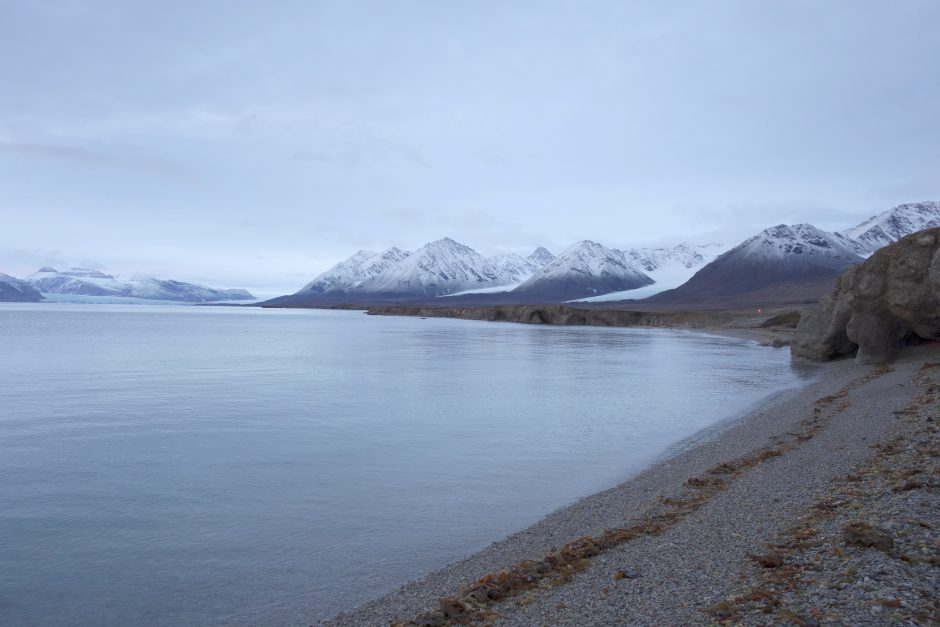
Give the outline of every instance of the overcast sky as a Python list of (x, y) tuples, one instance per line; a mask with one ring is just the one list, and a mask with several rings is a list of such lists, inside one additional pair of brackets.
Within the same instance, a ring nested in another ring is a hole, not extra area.
[(85, 265), (279, 293), (296, 290), (318, 273), (361, 248), (414, 247), (447, 234), (487, 254), (546, 246), (557, 252), (582, 237), (617, 246), (717, 239), (730, 245), (772, 224), (802, 222), (837, 230), (899, 203), (940, 198), (940, 1), (609, 1), (256, 1), (0, 0), (0, 272), (23, 276), (42, 264)]

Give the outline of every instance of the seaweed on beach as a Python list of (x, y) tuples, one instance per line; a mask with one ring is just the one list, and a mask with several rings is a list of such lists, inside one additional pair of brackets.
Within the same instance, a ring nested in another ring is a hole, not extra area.
[[(718, 623), (750, 622), (755, 616), (759, 622), (789, 622), (800, 625), (854, 622), (845, 612), (855, 612), (867, 619), (877, 615), (879, 622), (897, 624), (940, 624), (940, 610), (931, 598), (928, 570), (940, 566), (940, 546), (932, 522), (909, 514), (914, 502), (905, 495), (912, 490), (923, 490), (922, 506), (934, 512), (938, 485), (912, 479), (940, 472), (935, 456), (940, 432), (934, 419), (940, 406), (935, 370), (940, 363), (927, 363), (920, 367), (916, 381), (925, 392), (916, 394), (907, 407), (894, 413), (901, 421), (901, 433), (872, 447), (873, 455), (842, 478), (833, 481), (830, 494), (819, 499), (768, 546), (768, 555), (751, 558), (761, 567), (748, 591), (710, 606), (705, 612)], [(880, 598), (877, 592), (861, 595), (852, 591), (873, 572), (879, 573), (878, 585), (894, 591), (894, 596)], [(884, 573), (893, 572), (897, 578), (886, 583)], [(917, 576), (923, 589), (917, 592)]]

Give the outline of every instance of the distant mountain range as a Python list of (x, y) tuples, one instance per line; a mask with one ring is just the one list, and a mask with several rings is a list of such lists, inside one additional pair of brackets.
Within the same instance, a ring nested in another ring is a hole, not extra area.
[(293, 295), (276, 300), (298, 302), (338, 302), (391, 301), (418, 298), (432, 298), (501, 288), (510, 289), (528, 279), (553, 260), (554, 256), (545, 248), (540, 247), (526, 257), (511, 253), (488, 258), (484, 257), (471, 248), (450, 238), (444, 238), (429, 243), (412, 252), (393, 247), (380, 253), (364, 250), (337, 264), (317, 277)]
[[(840, 233), (824, 231), (810, 224), (780, 225), (766, 229), (729, 250), (719, 244), (694, 245), (687, 243), (668, 248), (638, 248), (620, 251), (589, 240), (578, 241), (556, 257), (542, 246), (526, 256), (511, 253), (488, 257), (450, 238), (433, 241), (413, 251), (393, 247), (381, 252), (362, 250), (314, 278), (298, 292), (262, 303), (271, 306), (290, 306), (413, 302), (466, 305), (471, 304), (629, 301), (646, 306), (740, 306), (745, 304), (813, 301), (830, 287), (835, 277), (879, 248), (911, 233), (940, 224), (940, 202), (901, 204)], [(0, 274), (0, 300), (39, 300), (42, 293), (58, 300), (69, 296), (147, 299), (193, 303), (253, 299), (246, 290), (226, 290), (163, 279), (122, 280), (99, 271), (76, 268), (62, 272), (45, 267), (24, 281)]]
[[(94, 302), (104, 302), (117, 299), (138, 299), (146, 301), (168, 301), (190, 303), (225, 301), (253, 300), (255, 296), (242, 289), (218, 289), (180, 281), (151, 278), (123, 280), (97, 270), (74, 268), (61, 272), (51, 267), (43, 267), (24, 281), (0, 274), (0, 301), (18, 300), (32, 302), (43, 300), (84, 300)], [(16, 294), (9, 290), (17, 286), (22, 298), (13, 298)]]
[(769, 228), (728, 250), (719, 244), (695, 245), (684, 243), (671, 248), (616, 250), (588, 240), (578, 242), (555, 257), (543, 247), (526, 257), (510, 254), (487, 258), (465, 245), (446, 237), (409, 252), (394, 247), (381, 253), (362, 251), (321, 274), (297, 293), (269, 301), (271, 305), (335, 304), (340, 303), (436, 302), (454, 304), (578, 302), (604, 302), (641, 299), (651, 305), (741, 304), (747, 302), (788, 302), (815, 299), (829, 287), (834, 277), (883, 246), (917, 230), (940, 224), (940, 202), (903, 204), (880, 214), (843, 233), (826, 232), (810, 224), (780, 225)]
[(695, 246), (682, 244), (673, 248), (616, 250), (588, 240), (578, 242), (556, 257), (543, 246), (526, 256), (509, 253), (492, 257), (484, 257), (471, 248), (450, 238), (445, 238), (427, 244), (412, 253), (394, 247), (383, 252), (361, 251), (330, 268), (294, 294), (269, 301), (273, 305), (393, 302), (435, 299), (446, 299), (448, 303), (472, 301), (535, 302), (557, 302), (631, 290), (656, 283), (658, 273), (682, 268), (683, 281), (698, 267), (714, 257), (721, 249), (719, 245)]

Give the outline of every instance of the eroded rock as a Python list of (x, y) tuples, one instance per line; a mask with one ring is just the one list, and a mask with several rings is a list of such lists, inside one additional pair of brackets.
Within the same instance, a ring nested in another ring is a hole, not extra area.
[(940, 228), (933, 228), (913, 234), (879, 250), (862, 264), (847, 271), (839, 279), (835, 290), (823, 298), (815, 309), (807, 312), (800, 321), (791, 348), (794, 356), (816, 360), (826, 360), (857, 353), (859, 359), (868, 362), (883, 362), (894, 358), (903, 346), (921, 340), (940, 340)]

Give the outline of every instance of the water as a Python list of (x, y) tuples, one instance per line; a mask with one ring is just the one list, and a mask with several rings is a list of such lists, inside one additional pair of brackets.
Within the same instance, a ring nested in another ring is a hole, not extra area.
[(468, 554), (582, 496), (613, 485), (646, 466), (671, 445), (741, 411), (771, 393), (801, 381), (786, 352), (758, 347), (749, 342), (674, 331), (535, 326), (436, 319), (368, 317), (358, 312), (42, 304), (0, 306), (0, 624), (240, 624), (309, 624)]

